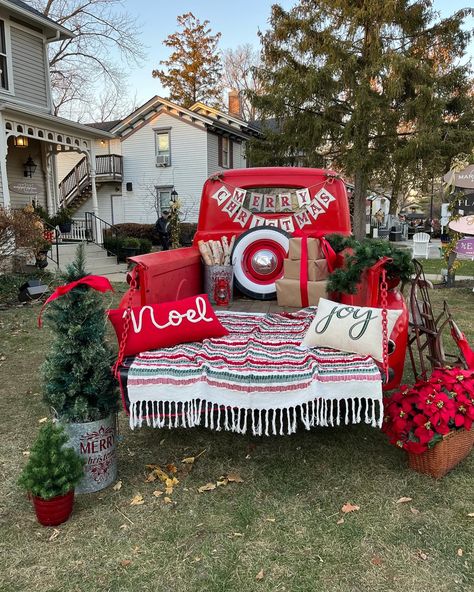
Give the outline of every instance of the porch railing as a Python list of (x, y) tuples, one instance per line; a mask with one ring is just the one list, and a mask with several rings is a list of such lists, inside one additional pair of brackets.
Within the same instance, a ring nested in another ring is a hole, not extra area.
[[(90, 173), (87, 158), (83, 157), (74, 167), (59, 184), (59, 200), (61, 206), (67, 206), (72, 200), (83, 192), (90, 184)], [(102, 155), (96, 156), (96, 180), (102, 180), (121, 181), (123, 172), (123, 160), (121, 155), (111, 154), (109, 155)]]
[(71, 224), (71, 231), (66, 233), (64, 232), (59, 233), (62, 240), (81, 241), (87, 241), (88, 239), (86, 222), (85, 218), (73, 218)]
[(123, 232), (113, 225), (110, 224), (97, 216), (92, 212), (86, 212), (85, 217), (86, 232), (88, 241), (99, 245), (106, 250), (110, 255), (114, 255), (119, 263), (120, 248), (119, 239), (124, 236)]

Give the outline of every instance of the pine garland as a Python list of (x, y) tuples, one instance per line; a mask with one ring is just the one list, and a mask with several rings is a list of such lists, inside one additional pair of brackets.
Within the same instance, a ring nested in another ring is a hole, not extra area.
[(328, 278), (328, 291), (351, 294), (355, 294), (363, 273), (383, 257), (389, 257), (393, 260), (385, 265), (388, 279), (398, 278), (402, 283), (409, 281), (414, 270), (410, 251), (395, 248), (387, 241), (368, 239), (358, 241), (352, 237), (344, 237), (340, 235), (331, 235), (326, 238), (337, 253), (347, 248), (352, 249), (345, 255), (345, 267), (336, 269)]
[(83, 468), (84, 460), (72, 449), (64, 446), (69, 440), (62, 426), (49, 422), (41, 427), (36, 440), (30, 451), (29, 459), (20, 476), (18, 483), (22, 488), (33, 495), (46, 500), (66, 494), (72, 490), (83, 476)]
[[(87, 422), (104, 418), (117, 409), (117, 387), (111, 371), (114, 355), (105, 340), (106, 318), (102, 297), (99, 293), (85, 285), (80, 285), (51, 303), (46, 310), (45, 317), (49, 322), (55, 337), (42, 368), (44, 401), (50, 406), (57, 417), (68, 422)], [(67, 283), (86, 277), (84, 250), (80, 244), (74, 261), (68, 268), (63, 278)]]

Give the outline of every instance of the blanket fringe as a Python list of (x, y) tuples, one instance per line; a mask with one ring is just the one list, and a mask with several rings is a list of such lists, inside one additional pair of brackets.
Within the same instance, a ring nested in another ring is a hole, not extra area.
[(382, 401), (357, 397), (353, 397), (342, 400), (330, 399), (317, 399), (295, 406), (273, 409), (257, 409), (249, 410), (245, 408), (228, 407), (202, 400), (194, 400), (182, 403), (171, 401), (138, 401), (130, 405), (130, 425), (131, 429), (145, 425), (156, 428), (190, 428), (200, 426), (217, 431), (224, 430), (243, 434), (247, 433), (248, 423), (254, 436), (287, 435), (295, 433), (300, 422), (306, 430), (317, 426), (332, 427), (341, 425), (356, 424), (363, 422), (374, 427), (381, 427), (383, 418), (383, 405)]

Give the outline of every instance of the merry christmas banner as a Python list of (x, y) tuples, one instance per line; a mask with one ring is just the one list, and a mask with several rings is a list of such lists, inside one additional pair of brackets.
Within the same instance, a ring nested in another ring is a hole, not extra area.
[[(325, 213), (336, 198), (325, 188), (320, 189), (312, 199), (308, 188), (296, 189), (294, 193), (288, 192), (272, 195), (246, 191), (245, 189), (235, 188), (232, 193), (226, 186), (222, 185), (211, 197), (215, 200), (223, 212), (243, 228), (254, 228), (260, 226), (273, 226), (291, 233), (297, 228), (301, 229), (305, 226), (313, 224), (321, 214)], [(278, 218), (265, 218), (258, 214), (277, 213), (285, 213), (287, 212), (292, 214)], [(294, 205), (298, 208), (293, 213)]]

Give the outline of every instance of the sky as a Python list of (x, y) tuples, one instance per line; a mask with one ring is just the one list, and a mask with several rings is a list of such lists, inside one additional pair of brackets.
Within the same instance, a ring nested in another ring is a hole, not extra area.
[[(156, 94), (167, 96), (167, 91), (162, 89), (158, 80), (152, 78), (151, 71), (159, 66), (159, 61), (168, 57), (170, 51), (162, 42), (171, 33), (177, 31), (176, 20), (177, 16), (190, 11), (202, 21), (209, 20), (213, 31), (222, 33), (220, 44), (221, 49), (234, 48), (247, 42), (259, 48), (258, 30), (267, 30), (271, 6), (276, 0), (237, 0), (232, 2), (228, 0), (174, 0), (170, 2), (162, 0), (124, 0), (123, 4), (126, 10), (137, 18), (142, 27), (142, 38), (146, 48), (147, 57), (140, 67), (134, 67), (129, 76), (130, 93), (136, 96), (136, 103), (142, 104)], [(445, 17), (471, 4), (470, 0), (434, 0), (434, 8)], [(286, 9), (296, 4), (296, 0), (279, 0), (278, 3)], [(474, 59), (474, 43), (470, 44), (470, 55)], [(473, 18), (469, 26), (474, 26)]]

